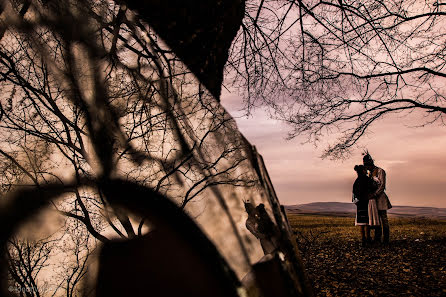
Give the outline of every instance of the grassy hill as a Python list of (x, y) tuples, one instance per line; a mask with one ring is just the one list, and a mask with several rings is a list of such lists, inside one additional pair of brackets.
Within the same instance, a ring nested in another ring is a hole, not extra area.
[[(335, 202), (315, 202), (313, 203), (285, 206), (286, 210), (290, 213), (297, 214), (321, 214), (341, 216), (350, 216), (355, 214), (356, 207), (353, 203)], [(389, 216), (398, 217), (426, 217), (431, 218), (446, 219), (446, 208), (424, 207), (400, 206), (393, 206), (393, 208), (388, 211)]]
[(422, 218), (406, 218), (396, 217), (390, 218), (391, 234), (391, 242), (389, 246), (384, 246), (377, 244), (363, 248), (360, 244), (359, 228), (354, 226), (354, 217), (330, 216), (307, 214), (294, 214), (289, 212), (288, 217), (296, 238), (317, 297), (318, 296), (446, 296), (446, 220)]

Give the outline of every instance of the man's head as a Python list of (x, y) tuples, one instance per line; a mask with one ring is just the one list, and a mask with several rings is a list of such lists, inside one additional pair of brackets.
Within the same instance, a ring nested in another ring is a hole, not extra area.
[(364, 166), (368, 167), (366, 168), (374, 167), (374, 161), (370, 154), (367, 152), (369, 151), (367, 151), (363, 158), (363, 162)]

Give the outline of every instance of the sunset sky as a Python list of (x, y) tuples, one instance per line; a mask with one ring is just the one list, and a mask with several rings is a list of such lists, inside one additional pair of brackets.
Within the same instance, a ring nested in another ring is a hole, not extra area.
[[(240, 130), (264, 157), (267, 168), (281, 203), (286, 205), (301, 204), (313, 202), (351, 202), (351, 190), (356, 174), (353, 169), (354, 165), (362, 163), (362, 149), (355, 150), (351, 158), (343, 161), (339, 160), (335, 161), (320, 158), (324, 146), (315, 148), (312, 144), (301, 145), (304, 138), (296, 138), (292, 140), (286, 140), (288, 128), (285, 124), (269, 118), (267, 112), (258, 108), (250, 117), (242, 116), (242, 100), (235, 92), (231, 93), (225, 92), (222, 97), (222, 104), (236, 120)], [(395, 115), (380, 121), (372, 127), (371, 132), (361, 140), (360, 144), (368, 149), (374, 159), (376, 165), (386, 170), (387, 176), (387, 193), (393, 205), (446, 207), (446, 176), (445, 172), (446, 164), (446, 127), (436, 124), (420, 128), (411, 127), (421, 123), (418, 119), (422, 114), (416, 114), (402, 117)]]

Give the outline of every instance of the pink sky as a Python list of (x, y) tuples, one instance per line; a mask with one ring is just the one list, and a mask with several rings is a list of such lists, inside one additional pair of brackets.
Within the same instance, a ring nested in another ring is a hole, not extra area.
[[(248, 118), (240, 117), (244, 113), (239, 111), (242, 105), (242, 99), (234, 93), (223, 92), (222, 99), (222, 104), (236, 120), (240, 130), (264, 157), (267, 168), (281, 203), (287, 205), (315, 202), (351, 202), (351, 190), (356, 174), (353, 169), (354, 165), (362, 163), (362, 149), (355, 150), (351, 158), (343, 161), (322, 160), (320, 156), (324, 147), (315, 147), (311, 144), (301, 144), (304, 138), (296, 138), (292, 140), (285, 140), (289, 128), (284, 124), (278, 121), (270, 119), (264, 110), (258, 109)], [(371, 132), (360, 141), (360, 145), (367, 148), (375, 160), (376, 165), (386, 170), (387, 176), (387, 193), (393, 205), (446, 207), (446, 127), (436, 124), (420, 128), (414, 128), (408, 127), (418, 125), (415, 116), (403, 117), (396, 115), (380, 121), (372, 127)]]

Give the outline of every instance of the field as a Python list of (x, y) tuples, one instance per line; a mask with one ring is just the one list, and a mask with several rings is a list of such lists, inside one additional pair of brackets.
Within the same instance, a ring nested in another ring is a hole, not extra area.
[(376, 244), (365, 247), (361, 247), (359, 228), (354, 226), (354, 217), (347, 217), (287, 214), (314, 289), (316, 296), (446, 296), (446, 221), (422, 218), (390, 218), (391, 238), (389, 247)]

